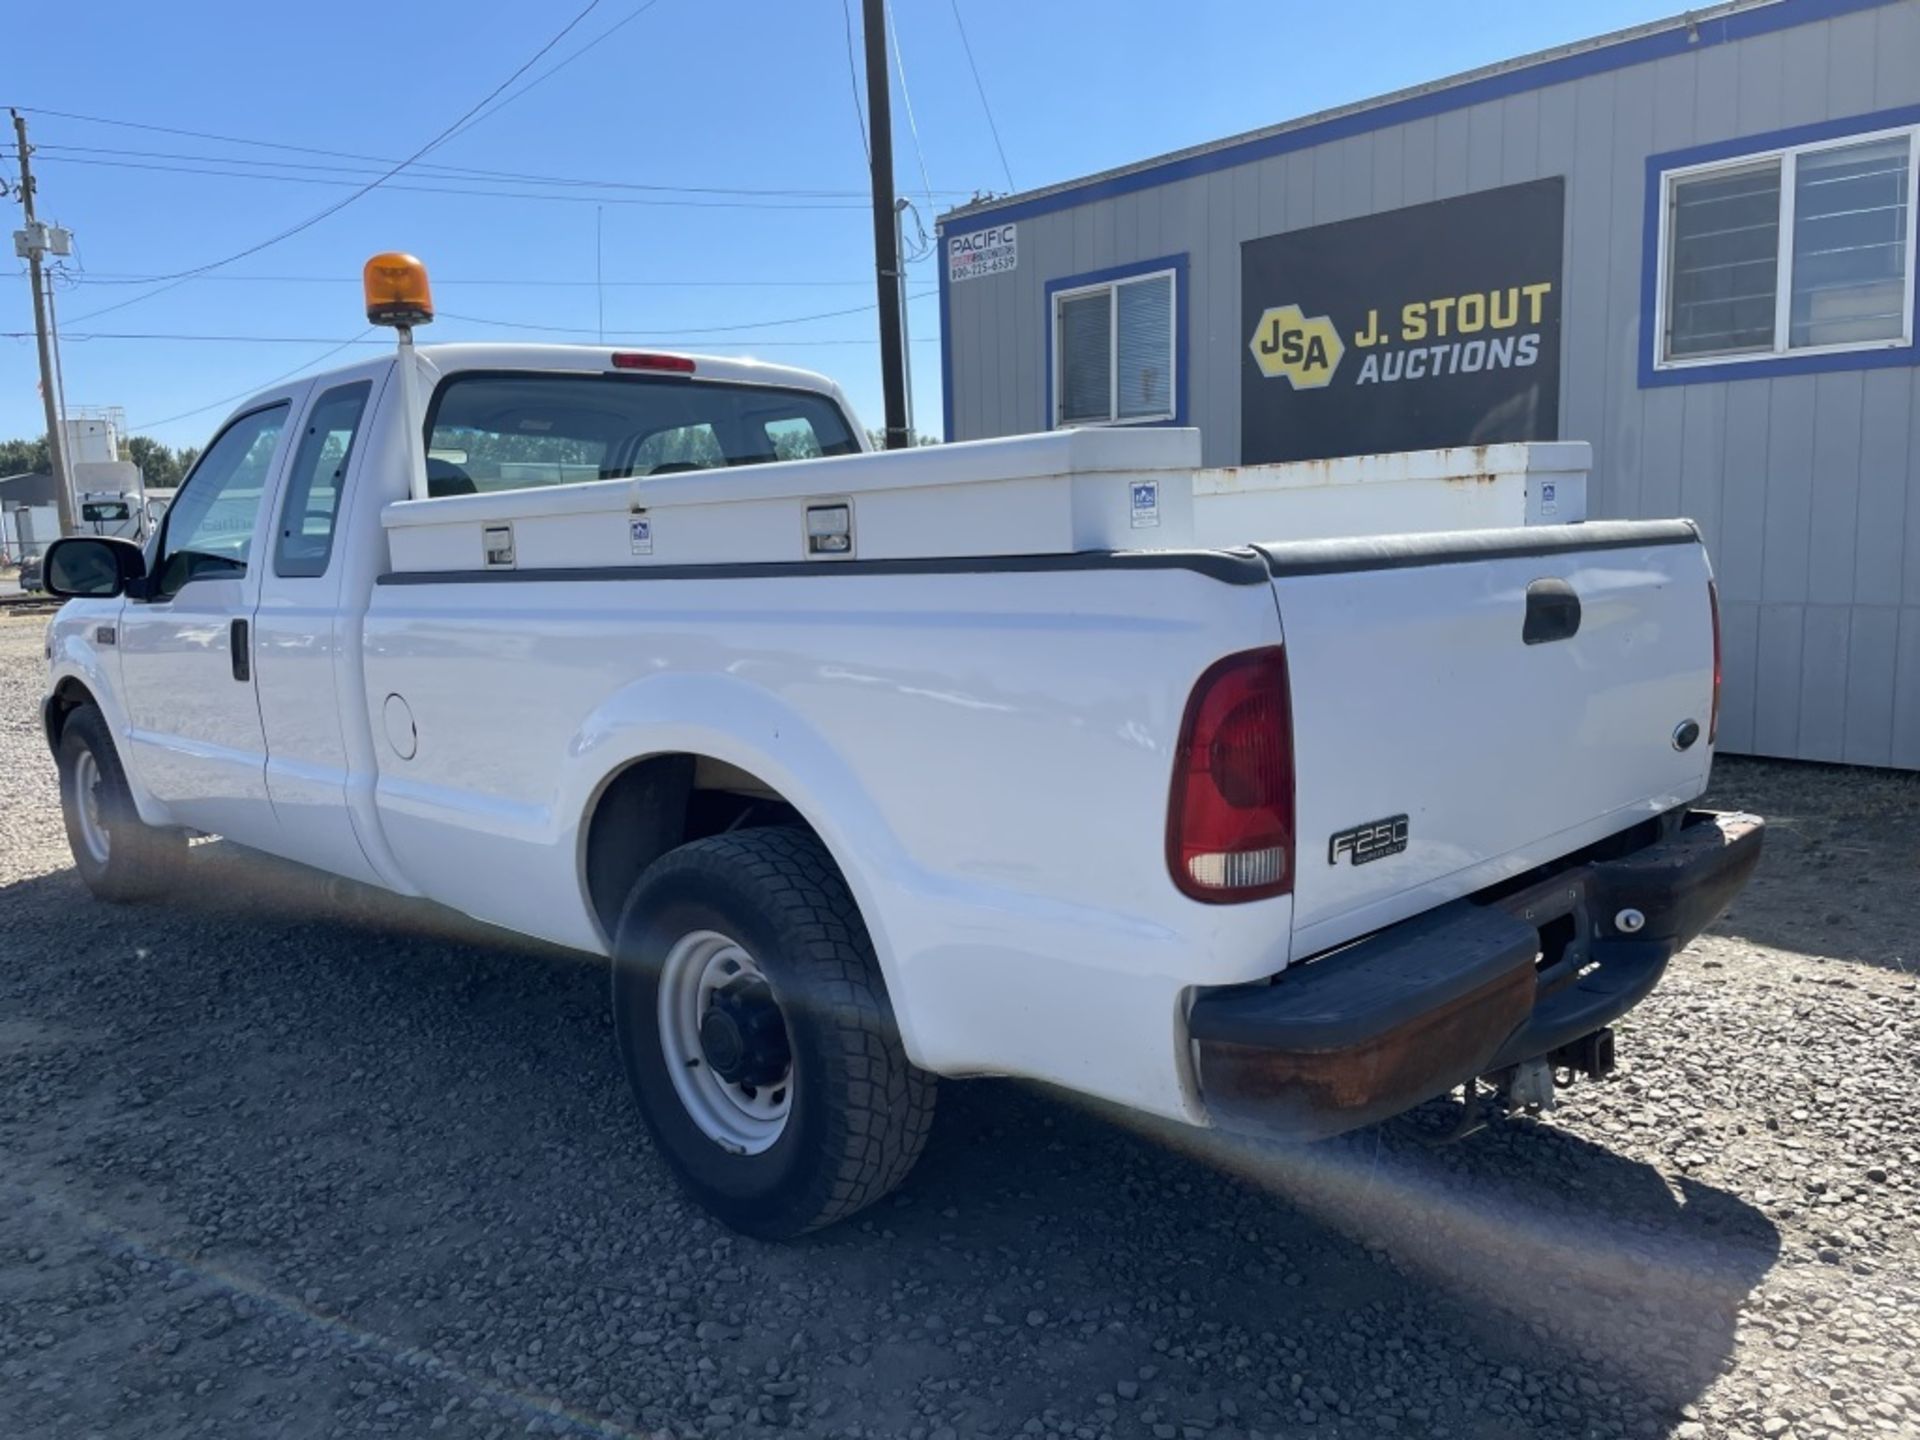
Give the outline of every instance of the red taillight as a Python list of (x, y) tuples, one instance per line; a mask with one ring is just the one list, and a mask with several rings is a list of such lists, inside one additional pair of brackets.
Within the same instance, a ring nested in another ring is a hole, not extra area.
[(1168, 863), (1175, 883), (1188, 897), (1211, 902), (1245, 901), (1291, 892), (1294, 860), (1294, 778), (1288, 673), (1283, 649), (1277, 647), (1230, 656), (1201, 675), (1188, 703), (1175, 756), (1167, 836)]
[(689, 357), (666, 354), (639, 352), (616, 352), (611, 356), (614, 368), (632, 370), (646, 370), (673, 373), (695, 373), (696, 362)]
[(1716, 743), (1721, 706), (1722, 686), (1722, 646), (1720, 609), (1718, 599), (1717, 583), (1709, 578), (1708, 585), (1712, 638), (1712, 683), (1708, 740), (1710, 747)]

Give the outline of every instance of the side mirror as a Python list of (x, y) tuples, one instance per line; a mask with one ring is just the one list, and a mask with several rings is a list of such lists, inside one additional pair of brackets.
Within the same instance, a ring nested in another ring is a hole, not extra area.
[(43, 559), (42, 582), (48, 593), (59, 598), (112, 598), (125, 592), (130, 582), (145, 577), (144, 554), (137, 544), (119, 537), (76, 536), (59, 539), (48, 546)]

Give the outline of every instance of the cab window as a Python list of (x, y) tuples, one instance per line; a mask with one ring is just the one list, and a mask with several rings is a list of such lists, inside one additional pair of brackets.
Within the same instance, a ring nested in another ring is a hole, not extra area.
[(283, 501), (275, 551), (275, 575), (282, 577), (319, 577), (327, 571), (342, 489), (356, 434), (371, 392), (370, 380), (326, 390), (313, 404), (301, 436)]
[(196, 578), (235, 578), (246, 574), (253, 531), (281, 432), (288, 420), (289, 406), (285, 402), (243, 415), (227, 427), (203, 454), (169, 508), (155, 566), (154, 598), (167, 598)]
[(803, 389), (659, 376), (473, 372), (451, 376), (438, 390), (429, 416), (427, 477), (430, 495), (440, 497), (607, 479), (651, 476), (859, 452), (860, 446), (844, 414), (830, 397)]

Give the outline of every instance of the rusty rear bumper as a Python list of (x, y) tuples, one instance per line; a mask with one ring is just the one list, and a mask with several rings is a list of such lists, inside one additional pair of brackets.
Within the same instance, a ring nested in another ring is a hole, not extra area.
[[(1575, 862), (1514, 892), (1455, 901), (1321, 958), (1295, 966), (1266, 984), (1211, 992), (1196, 1000), (1188, 1017), (1203, 1098), (1216, 1125), (1275, 1138), (1303, 1140), (1329, 1136), (1398, 1114), (1481, 1074), (1552, 1053), (1610, 1024), (1653, 990), (1672, 955), (1721, 914), (1758, 862), (1764, 831), (1758, 816), (1692, 811), (1668, 818), (1660, 838), (1621, 856)], [(1615, 918), (1628, 907), (1645, 917), (1639, 930), (1623, 934)]]

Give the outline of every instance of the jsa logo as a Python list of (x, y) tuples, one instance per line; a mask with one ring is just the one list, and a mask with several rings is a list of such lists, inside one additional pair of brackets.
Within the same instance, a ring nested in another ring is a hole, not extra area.
[(1321, 388), (1331, 383), (1346, 348), (1337, 330), (1328, 316), (1305, 317), (1297, 303), (1267, 309), (1261, 316), (1249, 344), (1254, 361), (1267, 378), (1285, 378), (1294, 390)]

